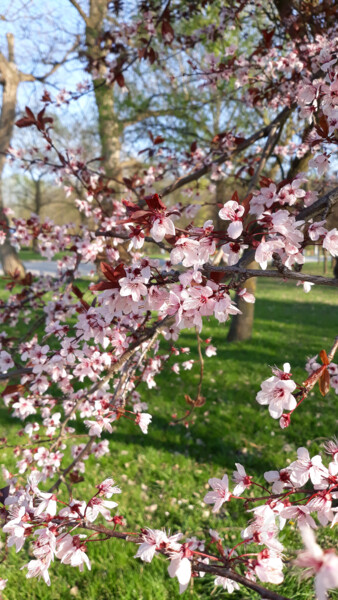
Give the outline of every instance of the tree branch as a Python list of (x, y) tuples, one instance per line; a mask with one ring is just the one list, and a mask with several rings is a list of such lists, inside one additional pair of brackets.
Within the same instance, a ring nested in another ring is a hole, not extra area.
[(20, 82), (29, 82), (38, 81), (42, 83), (49, 77), (56, 72), (59, 67), (64, 64), (70, 54), (78, 47), (79, 43), (79, 37), (77, 36), (75, 41), (73, 45), (67, 51), (62, 59), (53, 65), (51, 69), (42, 76), (36, 76), (32, 74), (26, 73), (19, 71)]
[(308, 218), (315, 217), (326, 218), (330, 211), (338, 201), (338, 187), (335, 187), (325, 195), (319, 198), (316, 202), (300, 211), (300, 212), (296, 218), (296, 220), (307, 220)]
[(247, 269), (241, 266), (226, 266), (218, 267), (211, 265), (204, 265), (203, 269), (208, 272), (213, 271), (222, 272), (231, 274), (234, 273), (242, 276), (244, 280), (254, 277), (278, 278), (294, 280), (303, 282), (304, 281), (319, 285), (323, 285), (331, 287), (338, 287), (338, 279), (330, 278), (319, 276), (314, 276), (292, 271), (286, 268), (281, 271), (273, 270)]
[(78, 0), (69, 0), (69, 1), (77, 11), (78, 13), (84, 21), (87, 26), (89, 23), (89, 18), (84, 11), (77, 1)]
[[(260, 594), (262, 598), (269, 600), (290, 600), (290, 599), (280, 594), (263, 587), (255, 582), (250, 580), (230, 569), (224, 566), (209, 565), (199, 562), (191, 564), (194, 572), (202, 572), (209, 573), (230, 579), (239, 583), (245, 587), (250, 589)], [(102, 525), (95, 525), (85, 521), (80, 524), (82, 528), (104, 534), (106, 537), (121, 539), (130, 542), (139, 544), (144, 541), (142, 537), (135, 535), (135, 537), (129, 534), (112, 530)], [(159, 552), (165, 556), (167, 556), (166, 550), (159, 550)]]
[(197, 180), (210, 171), (214, 165), (222, 164), (224, 161), (237, 155), (257, 141), (267, 136), (270, 132), (278, 123), (285, 122), (296, 106), (295, 104), (288, 108), (284, 108), (269, 125), (266, 126), (259, 130), (247, 139), (237, 146), (237, 148), (230, 152), (222, 153), (217, 159), (185, 176), (180, 178), (162, 190), (161, 195), (163, 197), (182, 187), (187, 184)]

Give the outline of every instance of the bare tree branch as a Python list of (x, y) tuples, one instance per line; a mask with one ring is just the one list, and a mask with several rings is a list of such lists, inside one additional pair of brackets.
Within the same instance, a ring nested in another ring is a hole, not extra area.
[[(323, 285), (331, 287), (338, 287), (338, 279), (329, 278), (320, 276), (315, 276), (297, 272), (284, 268), (281, 271), (275, 270), (246, 269), (245, 267), (236, 265), (232, 266), (224, 266), (218, 267), (211, 265), (204, 265), (203, 269), (208, 272), (214, 271), (241, 275), (244, 281), (252, 277), (260, 277), (275, 278), (288, 279), (303, 282), (310, 282), (319, 285)], [(250, 261), (251, 263), (252, 257)]]
[(89, 18), (84, 11), (80, 5), (77, 1), (78, 0), (69, 0), (69, 1), (77, 11), (86, 24), (87, 26), (89, 23)]
[(218, 165), (223, 163), (226, 160), (237, 155), (257, 141), (269, 135), (270, 131), (275, 128), (276, 124), (283, 122), (290, 116), (296, 105), (293, 105), (289, 108), (284, 108), (269, 125), (266, 126), (256, 132), (246, 140), (240, 144), (231, 152), (222, 153), (218, 158), (201, 168), (194, 171), (184, 177), (178, 179), (167, 187), (161, 192), (161, 196), (165, 196), (182, 187), (187, 184), (197, 180), (210, 171), (214, 165)]

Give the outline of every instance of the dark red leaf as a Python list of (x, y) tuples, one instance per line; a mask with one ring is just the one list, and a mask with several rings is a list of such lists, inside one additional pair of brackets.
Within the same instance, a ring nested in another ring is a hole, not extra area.
[(158, 135), (154, 140), (153, 142), (155, 146), (156, 145), (157, 145), (165, 141), (165, 138), (161, 137), (163, 136)]
[(323, 365), (329, 365), (329, 362), (327, 354), (325, 350), (321, 350), (319, 354), (320, 357), (322, 361)]
[(327, 394), (330, 388), (330, 377), (329, 373), (326, 368), (325, 370), (319, 379), (319, 387), (321, 395), (324, 396)]
[(116, 82), (118, 83), (119, 87), (123, 88), (125, 85), (125, 81), (124, 77), (122, 73), (118, 73), (115, 77)]
[(171, 43), (174, 38), (174, 31), (172, 27), (168, 21), (164, 20), (162, 23), (162, 27), (161, 29), (163, 38), (167, 43)]
[(24, 117), (15, 122), (15, 125), (20, 128), (28, 127), (34, 125), (35, 123), (35, 121), (33, 121), (29, 118), (28, 117)]
[(83, 297), (83, 293), (78, 287), (73, 284), (72, 286), (72, 290), (75, 295), (81, 300)]
[(150, 209), (154, 211), (165, 210), (166, 210), (166, 206), (161, 200), (158, 194), (155, 194), (151, 196), (146, 196), (144, 199), (147, 203)]
[(115, 283), (117, 288), (118, 286), (118, 280), (126, 276), (126, 273), (123, 265), (121, 262), (114, 270), (108, 263), (102, 262), (100, 264), (100, 268), (103, 274), (110, 282)]
[(16, 393), (21, 392), (25, 389), (23, 385), (21, 384), (14, 384), (6, 386), (1, 395), (3, 397), (7, 395), (13, 395)]
[(34, 121), (35, 121), (35, 116), (34, 114), (28, 106), (26, 106), (25, 109), (26, 113), (28, 116), (29, 117)]

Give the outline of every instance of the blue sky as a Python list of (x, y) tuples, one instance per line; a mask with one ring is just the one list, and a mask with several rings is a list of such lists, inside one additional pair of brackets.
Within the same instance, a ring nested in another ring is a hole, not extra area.
[[(7, 58), (7, 46), (6, 33), (13, 33), (15, 38), (15, 61), (21, 71), (39, 76), (49, 71), (53, 62), (61, 59), (74, 42), (76, 36), (83, 31), (84, 23), (68, 0), (2, 0), (0, 4), (0, 50)], [(72, 60), (69, 60), (56, 71), (49, 79), (49, 85), (39, 83), (24, 82), (19, 85), (17, 101), (17, 110), (18, 118), (27, 104), (35, 111), (43, 106), (40, 101), (44, 89), (48, 89), (53, 97), (63, 88), (75, 91), (77, 83), (90, 80), (89, 74), (85, 73), (83, 63), (73, 54)], [(89, 123), (95, 118), (95, 102), (92, 94), (87, 94), (78, 101), (53, 109), (64, 124), (71, 130), (75, 115), (78, 122)], [(23, 136), (23, 132), (17, 130), (14, 134), (12, 142), (14, 146), (19, 137), (29, 138), (28, 132)], [(10, 174), (12, 169), (6, 166), (5, 176)], [(82, 6), (86, 9), (86, 2), (81, 1)]]

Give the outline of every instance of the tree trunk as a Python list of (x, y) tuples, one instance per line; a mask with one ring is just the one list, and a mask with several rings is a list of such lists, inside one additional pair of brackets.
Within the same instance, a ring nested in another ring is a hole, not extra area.
[[(232, 318), (231, 324), (227, 340), (230, 341), (242, 341), (251, 339), (254, 321), (254, 310), (255, 304), (246, 302), (240, 297), (236, 295), (235, 303), (243, 314), (235, 315)], [(248, 292), (252, 293), (255, 297), (257, 278), (250, 278), (245, 282), (245, 286)], [(247, 269), (258, 269), (258, 264), (254, 261), (247, 265)]]
[[(41, 179), (39, 178), (35, 180), (33, 177), (34, 193), (34, 211), (36, 215), (40, 216), (42, 205), (41, 183)], [(38, 239), (34, 237), (33, 242), (33, 250), (37, 252), (38, 252), (38, 246), (39, 248)]]
[[(121, 144), (120, 139), (122, 131), (117, 117), (114, 111), (114, 98), (112, 86), (107, 85), (105, 81), (105, 67), (100, 65), (99, 72), (102, 77), (94, 80), (95, 93), (95, 97), (98, 113), (98, 120), (99, 134), (102, 148), (103, 166), (107, 176), (113, 178), (118, 178), (121, 173), (120, 155), (121, 149)], [(86, 24), (86, 41), (87, 51), (90, 59), (94, 61), (98, 59), (102, 52), (98, 39), (104, 30), (104, 21), (107, 15), (107, 7), (108, 3), (104, 0), (91, 0), (90, 5), (90, 14)]]
[(6, 239), (4, 244), (0, 246), (0, 260), (5, 274), (12, 275), (18, 272), (22, 278), (25, 273), (24, 267), (18, 257), (16, 250), (10, 245), (9, 238), (9, 223), (7, 217), (4, 213), (1, 182), (5, 163), (6, 152), (10, 144), (14, 126), (17, 91), (20, 80), (20, 76), (14, 61), (14, 38), (12, 34), (7, 34), (8, 52), (8, 61), (0, 52), (0, 82), (3, 87), (2, 102), (2, 106), (0, 118), (0, 227), (6, 234)]

